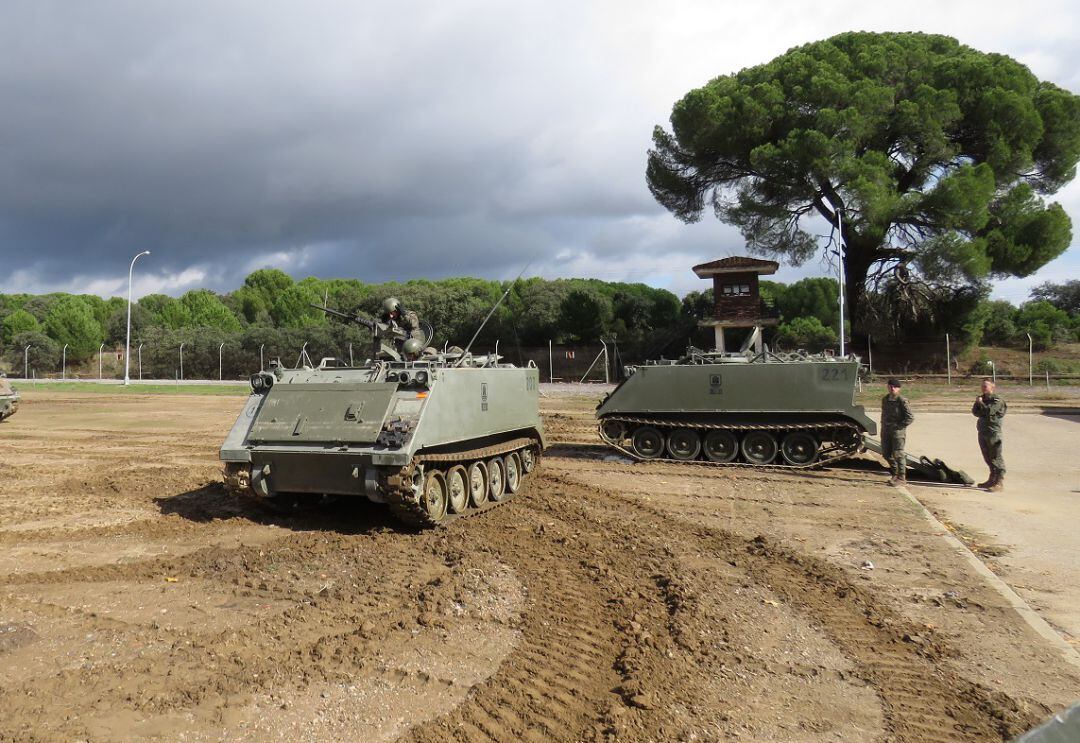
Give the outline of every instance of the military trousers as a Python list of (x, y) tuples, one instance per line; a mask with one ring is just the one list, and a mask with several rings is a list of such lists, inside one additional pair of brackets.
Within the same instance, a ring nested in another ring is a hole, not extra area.
[(906, 479), (906, 458), (905, 454), (906, 430), (899, 430), (883, 429), (882, 434), (882, 443), (883, 455), (889, 465), (891, 473), (897, 477)]
[(1003, 441), (1001, 437), (990, 437), (979, 434), (978, 439), (981, 452), (984, 460), (991, 470), (1004, 474), (1005, 472), (1005, 465), (1003, 457)]

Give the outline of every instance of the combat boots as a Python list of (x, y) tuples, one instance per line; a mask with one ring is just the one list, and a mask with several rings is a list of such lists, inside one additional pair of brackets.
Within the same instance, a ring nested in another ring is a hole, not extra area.
[(984, 489), (988, 488), (994, 484), (995, 478), (995, 473), (992, 469), (986, 481), (979, 483), (976, 487), (980, 489)]
[(995, 472), (993, 482), (986, 488), (990, 492), (1000, 492), (1004, 490), (1004, 472)]

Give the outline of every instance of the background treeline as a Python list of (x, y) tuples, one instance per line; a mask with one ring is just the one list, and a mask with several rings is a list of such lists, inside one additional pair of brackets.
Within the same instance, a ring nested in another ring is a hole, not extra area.
[[(238, 289), (222, 296), (209, 290), (193, 290), (177, 298), (159, 294), (145, 296), (132, 305), (132, 374), (136, 374), (136, 350), (141, 343), (144, 377), (173, 379), (179, 372), (179, 347), (184, 343), (184, 377), (216, 378), (220, 353), (224, 378), (244, 377), (258, 366), (260, 355), (294, 364), (305, 343), (313, 361), (328, 355), (349, 359), (349, 345), (357, 362), (369, 356), (370, 334), (363, 328), (331, 320), (309, 305), (326, 301), (333, 308), (376, 315), (385, 296), (396, 296), (436, 327), (436, 343), (466, 344), (509, 283), (468, 278), (366, 284), (356, 279), (295, 279), (275, 268), (252, 272)], [(530, 279), (515, 281), (509, 295), (478, 338), (476, 349), (490, 349), (498, 340), (504, 353), (513, 359), (512, 350), (554, 344), (587, 345), (615, 337), (626, 361), (680, 354), (689, 343), (711, 348), (711, 330), (697, 328), (698, 319), (712, 315), (712, 288), (688, 294), (681, 300), (670, 292), (640, 284), (616, 283), (590, 279)], [(108, 369), (114, 369), (125, 340), (127, 304), (123, 298), (64, 294), (32, 295), (0, 295), (0, 348), (9, 367), (21, 374), (27, 345), (29, 366), (40, 376), (58, 373), (65, 344), (69, 371), (81, 364), (96, 374), (97, 354), (104, 343)], [(945, 308), (907, 326), (908, 337), (931, 337), (950, 331), (958, 344), (1026, 345), (1029, 332), (1040, 349), (1080, 339), (1080, 280), (1060, 284), (1043, 284), (1032, 293), (1032, 300), (1018, 307), (982, 296), (951, 298)], [(837, 344), (837, 283), (827, 278), (809, 278), (789, 285), (762, 281), (762, 298), (782, 320), (767, 340), (782, 348), (819, 349)], [(902, 341), (891, 327), (870, 328), (876, 339)]]
[[(260, 350), (265, 361), (277, 357), (289, 365), (295, 363), (304, 344), (313, 361), (329, 355), (348, 360), (350, 343), (356, 362), (368, 357), (372, 339), (367, 329), (332, 319), (309, 305), (327, 303), (328, 307), (376, 316), (386, 296), (396, 296), (435, 326), (437, 344), (466, 344), (509, 283), (467, 278), (367, 284), (355, 279), (319, 279), (311, 277), (298, 281), (276, 268), (253, 271), (238, 289), (222, 296), (208, 290), (193, 290), (177, 298), (157, 294), (145, 296), (132, 305), (132, 371), (135, 375), (137, 347), (142, 344), (143, 377), (172, 378), (179, 372), (179, 346), (184, 343), (184, 377), (217, 377), (220, 350), (224, 378), (244, 377), (259, 365)], [(584, 279), (531, 279), (514, 281), (510, 294), (478, 337), (475, 348), (491, 349), (498, 340), (505, 354), (513, 347), (595, 343), (600, 336), (617, 336), (621, 347), (638, 354), (658, 337), (683, 338), (695, 322), (682, 316), (682, 306), (675, 294), (643, 285)], [(29, 344), (29, 365), (41, 375), (59, 371), (65, 343), (70, 370), (78, 362), (89, 362), (88, 370), (96, 373), (96, 357), (103, 342), (112, 359), (125, 342), (126, 302), (121, 298), (61, 294), (39, 295), (0, 295), (0, 341), (7, 364), (21, 374), (25, 348)]]

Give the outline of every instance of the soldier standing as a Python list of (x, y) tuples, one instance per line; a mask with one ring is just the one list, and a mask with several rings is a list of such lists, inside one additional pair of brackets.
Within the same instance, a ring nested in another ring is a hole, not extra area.
[(1005, 464), (1003, 458), (1003, 444), (1002, 421), (1007, 409), (1006, 402), (995, 393), (995, 383), (989, 378), (982, 379), (981, 394), (977, 396), (972, 408), (972, 414), (977, 417), (977, 425), (978, 441), (982, 455), (990, 471), (988, 479), (976, 487), (985, 488), (991, 492), (998, 492), (1004, 489)]
[(887, 483), (891, 486), (898, 486), (906, 484), (906, 461), (905, 457), (906, 429), (914, 420), (909, 403), (900, 393), (902, 385), (898, 378), (887, 379), (888, 393), (882, 398), (881, 413), (882, 442), (883, 454), (890, 467), (891, 477)]

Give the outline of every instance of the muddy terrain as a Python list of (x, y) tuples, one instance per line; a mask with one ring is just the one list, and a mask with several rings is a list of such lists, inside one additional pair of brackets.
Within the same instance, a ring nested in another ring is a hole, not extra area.
[(868, 459), (812, 474), (631, 463), (596, 444), (588, 397), (552, 396), (542, 401), (553, 445), (521, 494), (498, 508), (429, 533), (404, 529), (379, 507), (361, 502), (279, 517), (223, 493), (215, 453), (243, 398), (30, 391), (19, 414), (0, 428), (0, 740), (503, 740), (1005, 741), (1080, 696), (1080, 673), (1027, 627), (906, 499), (886, 487), (878, 465)]

